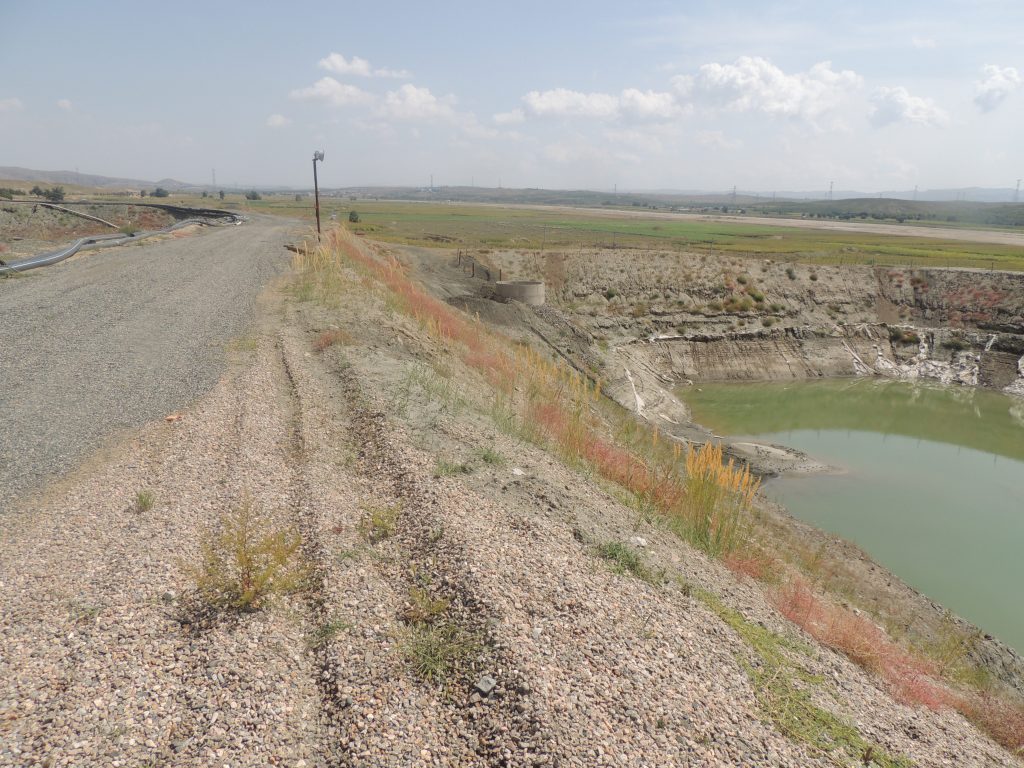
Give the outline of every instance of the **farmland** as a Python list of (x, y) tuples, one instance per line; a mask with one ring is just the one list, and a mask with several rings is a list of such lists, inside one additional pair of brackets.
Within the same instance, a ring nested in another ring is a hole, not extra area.
[[(750, 221), (741, 216), (712, 218), (699, 216), (609, 210), (355, 200), (321, 198), (323, 221), (346, 220), (352, 210), (360, 217), (352, 230), (378, 240), (398, 244), (473, 249), (565, 250), (604, 247), (735, 255), (819, 264), (876, 264), (900, 266), (938, 266), (1024, 270), (1024, 248), (1002, 243), (975, 243), (968, 240), (877, 233), (850, 224), (848, 230), (813, 228), (804, 221), (765, 223), (764, 219)], [(224, 202), (256, 211), (312, 219), (312, 199), (295, 200), (293, 195), (267, 195), (260, 201), (237, 200), (242, 196), (231, 196)], [(197, 197), (188, 203), (222, 203)]]

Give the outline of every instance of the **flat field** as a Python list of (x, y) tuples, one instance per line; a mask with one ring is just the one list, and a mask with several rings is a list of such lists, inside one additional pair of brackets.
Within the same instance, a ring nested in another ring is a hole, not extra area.
[[(1024, 270), (1024, 247), (1007, 243), (970, 241), (968, 232), (959, 232), (957, 238), (939, 237), (908, 227), (909, 236), (880, 232), (870, 224), (844, 224), (842, 229), (829, 227), (830, 222), (806, 222), (776, 223), (763, 219), (688, 216), (626, 211), (460, 204), (321, 199), (323, 222), (346, 221), (353, 210), (360, 220), (351, 229), (377, 240), (414, 245), (471, 249), (559, 249), (616, 247), (726, 254), (825, 264), (874, 264), (908, 266), (938, 266)], [(267, 196), (256, 202), (244, 201), (253, 210), (312, 219), (311, 200), (294, 201), (294, 196)]]
[[(775, 219), (751, 216), (710, 216), (649, 211), (642, 208), (622, 209), (376, 200), (321, 197), (322, 223), (347, 222), (351, 211), (357, 212), (360, 221), (351, 225), (352, 230), (378, 240), (403, 244), (469, 249), (562, 250), (615, 247), (746, 256), (818, 264), (866, 264), (1024, 270), (1024, 233), (1008, 229), (972, 230), (805, 219)], [(153, 202), (249, 210), (313, 221), (313, 196), (269, 192), (254, 202), (235, 192), (223, 199), (178, 193)], [(106, 199), (104, 193), (94, 194), (89, 199)]]

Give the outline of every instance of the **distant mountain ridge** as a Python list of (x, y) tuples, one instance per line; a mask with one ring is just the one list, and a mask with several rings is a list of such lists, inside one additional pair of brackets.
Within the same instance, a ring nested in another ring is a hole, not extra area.
[[(748, 205), (773, 201), (826, 201), (830, 199), (829, 192), (820, 190), (767, 192), (743, 190), (732, 191), (688, 189), (625, 189), (614, 191), (595, 189), (494, 188), (439, 185), (431, 189), (411, 186), (390, 186), (361, 185), (332, 188), (339, 193), (352, 192), (402, 198), (436, 197), (457, 191), (463, 199), (505, 203), (512, 197), (527, 197), (531, 203), (564, 203), (568, 194), (593, 205), (608, 200), (626, 201), (652, 196)], [(211, 189), (210, 185), (189, 183), (170, 178), (153, 181), (113, 177), (62, 170), (48, 171), (0, 165), (0, 180), (76, 185), (103, 188), (151, 189), (158, 186), (173, 191), (199, 191)], [(835, 190), (830, 197), (834, 201), (877, 198), (924, 202), (986, 202), (999, 203), (1016, 202), (1017, 192), (1014, 188), (963, 187), (943, 189), (883, 191), (871, 193), (855, 190)], [(253, 188), (263, 191), (293, 192), (295, 188), (279, 185), (259, 185)], [(241, 189), (232, 185), (221, 188), (235, 190)]]
[(58, 171), (46, 171), (15, 167), (0, 166), (0, 179), (15, 181), (38, 182), (53, 184), (65, 184), (105, 188), (120, 188), (149, 189), (159, 186), (169, 190), (180, 190), (197, 189), (201, 187), (172, 179), (163, 179), (155, 182), (135, 179), (120, 178), (62, 170)]

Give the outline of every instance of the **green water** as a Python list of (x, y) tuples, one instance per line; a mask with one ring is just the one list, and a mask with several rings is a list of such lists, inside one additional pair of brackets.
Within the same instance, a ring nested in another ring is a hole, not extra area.
[(854, 542), (912, 586), (1024, 653), (1024, 401), (988, 391), (961, 388), (942, 388), (876, 380), (830, 381), (705, 385), (680, 391), (697, 421), (719, 434), (749, 437), (795, 447), (842, 470), (842, 474), (776, 478), (765, 484), (765, 494), (783, 504), (796, 516)]

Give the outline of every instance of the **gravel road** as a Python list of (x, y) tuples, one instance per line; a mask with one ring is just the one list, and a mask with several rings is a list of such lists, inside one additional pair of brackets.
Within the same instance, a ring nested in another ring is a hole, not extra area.
[(288, 262), (283, 246), (296, 225), (270, 217), (254, 217), (244, 225), (204, 230), (192, 236), (95, 252), (0, 283), (0, 412), (4, 418), (0, 437), (0, 513), (18, 497), (64, 474), (121, 429), (136, 427), (184, 406), (214, 386), (225, 364), (225, 342), (244, 332), (252, 318), (255, 294)]

